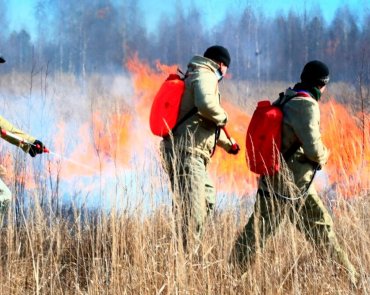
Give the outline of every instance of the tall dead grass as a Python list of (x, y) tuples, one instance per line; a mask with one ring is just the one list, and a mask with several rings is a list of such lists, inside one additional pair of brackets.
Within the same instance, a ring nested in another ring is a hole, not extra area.
[(203, 242), (201, 255), (185, 254), (178, 250), (178, 241), (174, 229), (174, 220), (170, 208), (165, 206), (157, 208), (153, 213), (143, 217), (140, 210), (132, 213), (117, 211), (89, 210), (85, 208), (65, 208), (62, 214), (41, 208), (39, 198), (35, 199), (31, 208), (21, 208), (17, 215), (12, 209), (9, 213), (8, 222), (1, 228), (0, 245), (1, 266), (0, 271), (0, 294), (369, 294), (370, 242), (369, 234), (370, 224), (369, 212), (370, 206), (369, 195), (362, 197), (358, 196), (350, 202), (346, 201), (335, 211), (334, 218), (339, 239), (361, 275), (360, 289), (352, 290), (345, 271), (328, 257), (324, 257), (317, 252), (292, 225), (286, 223), (281, 226), (277, 235), (269, 240), (265, 250), (258, 254), (255, 262), (244, 276), (228, 263), (229, 254), (236, 234), (246, 221), (247, 215), (242, 206), (238, 208), (224, 208), (217, 210), (214, 220), (207, 225)]

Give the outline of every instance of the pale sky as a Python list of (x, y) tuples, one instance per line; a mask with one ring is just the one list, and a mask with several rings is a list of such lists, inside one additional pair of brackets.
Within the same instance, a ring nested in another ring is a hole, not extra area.
[[(348, 5), (349, 9), (356, 13), (361, 17), (361, 14), (370, 10), (370, 0), (204, 0), (200, 1), (190, 0), (160, 0), (141, 0), (142, 3), (145, 3), (143, 10), (149, 24), (156, 24), (160, 18), (164, 13), (170, 15), (171, 9), (177, 5), (181, 5), (185, 11), (189, 4), (193, 4), (200, 9), (206, 25), (213, 26), (222, 20), (227, 12), (231, 12), (232, 15), (240, 13), (248, 6), (253, 7), (269, 16), (273, 16), (278, 13), (286, 13), (292, 9), (297, 12), (301, 11), (303, 13), (305, 9), (309, 12), (314, 8), (320, 8), (324, 17), (327, 21), (331, 21), (335, 14), (336, 8)], [(158, 2), (161, 5), (158, 7)]]

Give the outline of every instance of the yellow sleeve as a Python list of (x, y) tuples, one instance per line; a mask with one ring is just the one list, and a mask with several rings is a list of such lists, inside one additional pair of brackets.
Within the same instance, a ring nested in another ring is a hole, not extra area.
[[(21, 148), (24, 152), (28, 153), (30, 147), (29, 143), (33, 143), (36, 139), (12, 125), (11, 123), (1, 116), (0, 117), (0, 127), (1, 137), (8, 142)], [(16, 138), (3, 134), (3, 130), (4, 131), (10, 132), (15, 135)]]

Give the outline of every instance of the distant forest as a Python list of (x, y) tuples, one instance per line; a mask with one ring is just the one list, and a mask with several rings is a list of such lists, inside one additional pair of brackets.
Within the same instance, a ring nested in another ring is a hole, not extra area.
[(178, 64), (184, 68), (193, 54), (202, 54), (207, 47), (214, 44), (221, 44), (228, 48), (232, 56), (230, 72), (233, 78), (254, 81), (295, 81), (299, 76), (300, 71), (305, 62), (314, 59), (324, 60), (330, 66), (333, 81), (356, 82), (361, 75), (362, 82), (368, 83), (370, 68), (370, 12), (359, 22), (356, 16), (345, 6), (338, 9), (331, 23), (327, 23), (320, 11), (293, 11), (271, 17), (249, 5), (235, 15), (230, 12), (216, 27), (209, 29), (204, 28), (201, 11), (194, 7), (185, 9), (180, 1), (176, 1), (173, 15), (163, 17), (156, 27), (149, 30), (145, 27), (142, 13), (136, 0), (124, 0), (121, 4), (108, 0), (83, 0), (75, 1), (47, 0), (39, 1), (35, 4), (34, 11), (37, 22), (37, 38), (31, 39), (30, 33), (24, 30), (10, 32), (6, 12), (7, 0), (0, 0), (0, 25), (3, 30), (0, 36), (0, 52), (9, 62), (0, 69), (1, 73), (13, 71), (31, 71), (36, 67), (46, 67), (50, 73), (58, 71), (73, 73), (80, 76), (88, 75), (92, 73), (115, 73), (124, 71), (125, 60), (137, 52), (140, 59), (153, 63), (157, 60), (165, 64)]

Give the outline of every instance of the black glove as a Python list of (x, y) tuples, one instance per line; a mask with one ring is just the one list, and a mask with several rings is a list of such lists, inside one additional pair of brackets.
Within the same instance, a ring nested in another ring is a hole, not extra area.
[(38, 154), (42, 154), (44, 151), (44, 146), (42, 142), (38, 140), (35, 140), (33, 144), (32, 144), (30, 148), (29, 153), (32, 157), (34, 157)]
[(234, 143), (228, 151), (229, 154), (233, 154), (234, 155), (238, 154), (238, 153), (240, 150), (240, 148), (238, 144), (236, 142), (235, 145)]

